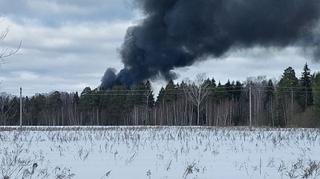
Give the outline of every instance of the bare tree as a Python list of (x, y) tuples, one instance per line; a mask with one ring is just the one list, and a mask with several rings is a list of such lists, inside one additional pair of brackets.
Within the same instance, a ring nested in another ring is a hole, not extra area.
[(14, 105), (14, 101), (13, 101), (12, 97), (6, 94), (2, 93), (0, 97), (0, 125), (8, 125), (10, 119), (14, 118), (14, 117), (17, 113), (16, 109)]
[[(5, 47), (0, 49), (0, 61), (1, 61), (0, 63), (4, 63), (5, 62), (4, 59), (15, 54), (20, 50), (22, 43), (22, 42), (21, 40), (17, 48), (13, 48)], [(9, 32), (9, 30), (7, 27), (6, 29), (1, 31), (0, 34), (0, 41), (4, 41), (7, 36)]]
[[(9, 97), (5, 96), (1, 96), (0, 108), (0, 124), (1, 122), (5, 125), (10, 118), (16, 114), (16, 111), (14, 111), (13, 104), (8, 102), (10, 101)], [(6, 47), (1, 47), (0, 45), (0, 65), (4, 63), (5, 63), (5, 61), (4, 59), (15, 54), (20, 50), (22, 42), (20, 40), (19, 46), (16, 48), (15, 49)], [(0, 41), (4, 41), (8, 34), (9, 30), (7, 27), (5, 30), (0, 31)], [(9, 104), (5, 104), (4, 98), (5, 99), (9, 100), (6, 102)], [(2, 93), (1, 95), (3, 95)]]
[(187, 84), (189, 84), (184, 87), (184, 92), (188, 100), (192, 102), (197, 108), (197, 125), (201, 124), (200, 123), (200, 114), (201, 106), (202, 104), (210, 93), (210, 90), (208, 89), (209, 85), (208, 83), (205, 83), (205, 75), (203, 72), (202, 74), (198, 74), (196, 77), (196, 79), (193, 83), (189, 80), (187, 80)]

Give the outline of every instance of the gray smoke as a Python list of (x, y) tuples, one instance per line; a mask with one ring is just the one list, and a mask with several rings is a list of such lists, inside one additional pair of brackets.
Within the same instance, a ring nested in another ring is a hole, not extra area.
[[(174, 78), (174, 74), (172, 70), (177, 67), (182, 67), (191, 65), (196, 61), (207, 59), (209, 57), (219, 57), (229, 51), (236, 49), (250, 48), (258, 46), (263, 47), (275, 47), (280, 48), (292, 45), (301, 45), (307, 48), (319, 49), (319, 44), (316, 35), (315, 30), (319, 21), (320, 13), (320, 0), (135, 0), (136, 6), (144, 13), (145, 17), (140, 24), (129, 28), (120, 52), (124, 68), (116, 75), (113, 70), (107, 70), (102, 80), (101, 88), (109, 88), (116, 84), (124, 84), (129, 86), (140, 81), (161, 76), (167, 79)], [(315, 50), (314, 55), (319, 54), (319, 51)]]

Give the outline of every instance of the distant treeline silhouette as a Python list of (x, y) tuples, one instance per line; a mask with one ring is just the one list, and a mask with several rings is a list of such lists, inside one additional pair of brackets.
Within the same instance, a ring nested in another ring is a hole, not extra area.
[[(290, 67), (285, 70), (280, 80), (276, 81), (269, 80), (264, 77), (248, 78), (246, 82), (234, 81), (229, 81), (224, 84), (218, 83), (213, 79), (208, 79), (201, 75), (194, 81), (184, 81), (178, 84), (170, 80), (165, 87), (161, 89), (157, 97), (155, 98), (149, 81), (139, 83), (129, 87), (118, 85), (108, 90), (91, 89), (87, 86), (81, 94), (61, 92), (56, 91), (49, 94), (37, 94), (31, 97), (23, 97), (23, 125), (194, 125), (217, 126), (226, 126), (249, 125), (249, 94), (251, 94), (252, 125), (257, 126), (290, 127), (319, 127), (320, 120), (320, 73), (311, 73), (306, 63), (302, 75), (297, 79), (294, 69)], [(15, 96), (3, 95), (0, 98), (0, 125), (19, 125), (19, 98)]]

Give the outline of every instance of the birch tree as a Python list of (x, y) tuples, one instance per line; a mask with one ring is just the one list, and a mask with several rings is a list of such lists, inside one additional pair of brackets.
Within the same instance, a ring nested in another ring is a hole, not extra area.
[(196, 80), (193, 82), (189, 81), (191, 80), (186, 80), (188, 85), (185, 86), (184, 91), (189, 101), (190, 101), (196, 106), (197, 112), (197, 125), (200, 125), (200, 112), (202, 103), (204, 102), (210, 93), (210, 91), (208, 88), (210, 84), (209, 83), (205, 83), (205, 74), (199, 74), (196, 76)]

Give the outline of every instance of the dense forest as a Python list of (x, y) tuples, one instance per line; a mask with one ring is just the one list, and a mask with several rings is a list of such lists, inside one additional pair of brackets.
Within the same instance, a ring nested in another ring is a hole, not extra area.
[[(139, 83), (129, 87), (120, 85), (115, 86), (111, 89), (95, 89), (85, 88), (80, 94), (61, 92), (56, 91), (48, 94), (37, 94), (31, 97), (23, 97), (23, 125), (195, 125), (220, 126), (249, 125), (250, 105), (249, 101), (251, 100), (251, 114), (253, 126), (292, 127), (315, 127), (320, 125), (320, 73), (312, 73), (306, 63), (302, 74), (298, 77), (292, 67), (285, 69), (279, 81), (269, 80), (264, 77), (248, 78), (246, 82), (234, 81), (229, 81), (223, 84), (212, 79), (207, 79), (202, 75), (198, 75), (195, 81), (184, 81), (177, 84), (171, 80), (159, 92), (156, 98), (149, 81)], [(0, 125), (19, 125), (19, 97), (3, 94), (0, 98)]]

